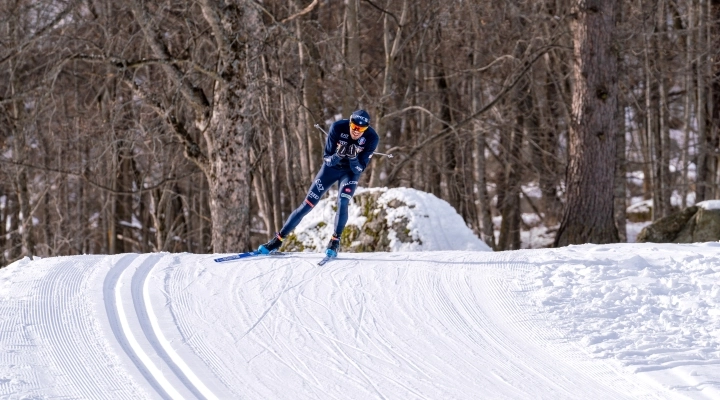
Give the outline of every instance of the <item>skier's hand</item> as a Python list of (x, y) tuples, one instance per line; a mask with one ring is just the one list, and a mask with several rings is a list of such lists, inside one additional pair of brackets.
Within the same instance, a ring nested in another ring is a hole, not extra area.
[(357, 157), (358, 149), (357, 145), (351, 144), (347, 150), (346, 154), (348, 158), (352, 159)]
[(336, 150), (336, 154), (340, 156), (340, 157), (344, 157), (347, 155), (348, 149), (347, 144), (338, 144)]
[(325, 157), (324, 160), (325, 165), (329, 166), (330, 167), (337, 165), (340, 161), (341, 157), (336, 153), (332, 155)]
[(349, 158), (348, 159), (351, 170), (356, 173), (360, 173), (364, 170), (363, 169), (360, 164), (358, 159), (355, 155), (355, 157)]

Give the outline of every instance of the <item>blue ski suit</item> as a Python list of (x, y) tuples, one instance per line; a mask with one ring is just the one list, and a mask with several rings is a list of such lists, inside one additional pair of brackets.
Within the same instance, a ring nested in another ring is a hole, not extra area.
[[(292, 213), (279, 233), (282, 238), (290, 234), (319, 201), (323, 195), (335, 182), (339, 182), (338, 203), (338, 208), (334, 225), (334, 234), (339, 238), (348, 220), (348, 205), (355, 192), (360, 176), (367, 166), (379, 142), (379, 136), (372, 127), (368, 127), (356, 141), (350, 135), (350, 123), (348, 119), (343, 119), (332, 124), (329, 131), (324, 151), (324, 162), (313, 182), (303, 203), (296, 209)], [(331, 166), (329, 159), (340, 149), (349, 147), (352, 145), (356, 146), (357, 152), (357, 161), (351, 163), (348, 157), (341, 157), (338, 164)]]

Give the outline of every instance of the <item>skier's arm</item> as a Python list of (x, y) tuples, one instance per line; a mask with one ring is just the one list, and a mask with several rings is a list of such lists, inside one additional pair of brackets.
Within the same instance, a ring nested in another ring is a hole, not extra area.
[(359, 173), (363, 172), (366, 168), (373, 153), (377, 147), (379, 140), (378, 136), (376, 134), (372, 135), (369, 135), (369, 139), (363, 147), (363, 149), (360, 153), (356, 153), (357, 148), (355, 147), (351, 148), (349, 158), (349, 164), (353, 172)]
[(327, 138), (324, 150), (324, 158), (331, 156), (336, 153), (339, 140), (340, 140), (340, 134), (337, 128), (338, 122), (331, 124)]
[(330, 167), (334, 166), (340, 163), (341, 155), (337, 153), (337, 148), (340, 137), (337, 127), (337, 122), (331, 126), (329, 131), (325, 146), (323, 160), (325, 164)]
[(368, 141), (362, 152), (359, 153), (358, 158), (359, 163), (362, 169), (366, 169), (372, 155), (375, 151), (379, 143), (379, 139), (377, 135), (374, 135), (372, 140)]

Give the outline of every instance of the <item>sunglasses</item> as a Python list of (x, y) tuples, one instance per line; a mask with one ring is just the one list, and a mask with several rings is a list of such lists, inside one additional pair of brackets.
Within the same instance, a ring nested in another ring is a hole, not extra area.
[(351, 130), (360, 131), (358, 132), (363, 132), (368, 129), (368, 126), (360, 126), (352, 122), (350, 122), (350, 126)]

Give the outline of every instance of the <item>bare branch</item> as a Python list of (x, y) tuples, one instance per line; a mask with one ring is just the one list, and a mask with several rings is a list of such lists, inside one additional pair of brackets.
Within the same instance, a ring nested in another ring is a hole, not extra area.
[(395, 21), (398, 26), (401, 27), (403, 26), (398, 18), (392, 13), (382, 8), (374, 3), (370, 0), (363, 0), (379, 11), (392, 17)]
[(287, 22), (289, 22), (310, 12), (319, 4), (318, 0), (313, 0), (313, 2), (302, 10), (297, 13), (290, 16), (280, 21), (281, 25)]
[(65, 17), (72, 12), (79, 2), (79, 0), (75, 0), (70, 3), (66, 9), (61, 12), (47, 25), (39, 29), (34, 35), (24, 42), (10, 51), (7, 55), (0, 59), (0, 64), (3, 64), (13, 57), (19, 54), (39, 39), (43, 37), (46, 33), (62, 22)]
[(21, 162), (17, 162), (10, 159), (0, 158), (0, 163), (10, 165), (48, 172), (56, 173), (64, 175), (77, 177), (82, 179), (92, 186), (110, 193), (126, 195), (138, 194), (154, 190), (161, 187), (167, 183), (181, 181), (200, 172), (200, 171), (191, 172), (182, 176), (166, 178), (151, 186), (147, 186), (134, 191), (119, 191), (93, 181), (84, 174), (71, 171), (67, 171), (48, 167), (35, 165)]
[[(163, 69), (165, 70), (167, 76), (179, 87), (182, 94), (200, 114), (204, 116), (208, 112), (209, 106), (209, 102), (201, 90), (198, 90), (185, 80), (183, 72), (174, 64), (165, 64)], [(137, 0), (131, 1), (133, 13), (144, 34), (145, 39), (158, 59), (165, 60), (172, 59), (166, 45), (159, 39), (159, 35), (151, 25), (146, 11), (143, 5)]]
[(206, 174), (209, 172), (209, 164), (208, 157), (202, 151), (200, 147), (185, 128), (185, 126), (178, 120), (174, 114), (166, 110), (159, 101), (154, 100), (148, 95), (136, 84), (126, 78), (126, 81), (130, 86), (134, 93), (143, 99), (147, 105), (151, 107), (167, 124), (172, 131), (184, 146), (185, 156), (192, 161)]
[[(550, 47), (545, 47), (538, 52), (516, 75), (509, 85), (504, 86), (502, 90), (497, 94), (495, 98), (479, 110), (465, 119), (454, 125), (447, 125), (446, 128), (422, 141), (408, 152), (406, 158), (396, 164), (392, 170), (388, 175), (386, 182), (392, 182), (397, 175), (407, 163), (413, 160), (415, 155), (427, 146), (440, 140), (471, 122), (489, 110), (493, 107), (520, 82), (537, 60), (550, 50)], [(405, 111), (413, 108), (409, 107), (402, 111)]]
[(173, 65), (177, 64), (181, 65), (185, 64), (194, 70), (199, 72), (219, 82), (223, 81), (222, 77), (213, 71), (209, 71), (191, 60), (185, 59), (177, 59), (173, 58), (165, 59), (151, 59), (127, 60), (116, 57), (106, 57), (101, 55), (83, 54), (78, 54), (69, 58), (91, 62), (100, 62), (107, 63), (121, 69), (123, 68), (130, 69), (138, 68), (149, 65)]
[(257, 7), (272, 20), (273, 24), (283, 24), (294, 20), (311, 12), (320, 4), (318, 0), (313, 0), (313, 2), (297, 13), (289, 16), (279, 21), (277, 19), (270, 11), (265, 8), (262, 4), (255, 0), (253, 0), (253, 4)]

